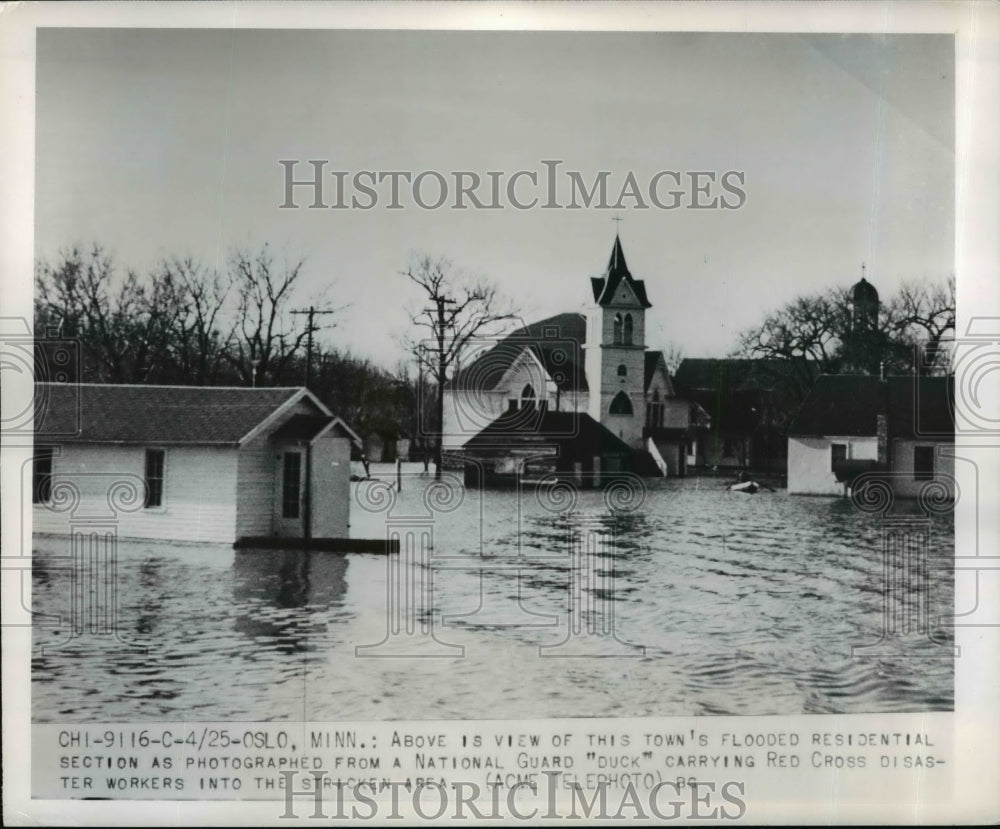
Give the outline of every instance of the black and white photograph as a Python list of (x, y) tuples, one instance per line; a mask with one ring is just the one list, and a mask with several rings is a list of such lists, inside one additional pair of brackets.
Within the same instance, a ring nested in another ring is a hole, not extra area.
[[(3, 313), (5, 651), (17, 652), (25, 677), (17, 711), (30, 744), (28, 796), (44, 801), (252, 801), (265, 822), (324, 816), (380, 821), (391, 798), (415, 823), (462, 818), (463, 786), (476, 819), (913, 820), (894, 805), (915, 803), (939, 821), (955, 812), (958, 761), (996, 768), (994, 755), (970, 759), (962, 708), (989, 700), (987, 649), (996, 643), (996, 253), (969, 226), (984, 180), (996, 183), (995, 112), (980, 123), (969, 106), (969, 38), (995, 55), (997, 20), (982, 4), (954, 4), (965, 35), (934, 20), (878, 28), (822, 24), (822, 9), (783, 32), (752, 19), (745, 28), (638, 21), (646, 3), (569, 19), (563, 8), (510, 6), (538, 25), (463, 22), (469, 8), (431, 3), (442, 22), (353, 24), (354, 4), (303, 4), (324, 8), (326, 25), (264, 4), (241, 25), (243, 4), (217, 5), (223, 23), (182, 15), (183, 25), (114, 19), (105, 3), (82, 25), (37, 24), (29, 87), (34, 115), (24, 126), (31, 200), (19, 221), (31, 226), (10, 269), (26, 300)], [(996, 817), (983, 791), (965, 820)], [(996, 64), (975, 74), (977, 90), (996, 89)], [(823, 801), (810, 813), (788, 788)]]

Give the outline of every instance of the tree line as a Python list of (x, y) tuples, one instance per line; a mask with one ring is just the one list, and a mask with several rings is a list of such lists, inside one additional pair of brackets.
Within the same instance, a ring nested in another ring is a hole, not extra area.
[[(336, 312), (324, 295), (302, 297), (303, 259), (280, 261), (268, 244), (233, 252), (221, 272), (191, 258), (166, 258), (145, 274), (121, 265), (102, 246), (74, 247), (36, 265), (35, 330), (42, 349), (47, 338), (73, 339), (79, 354), (78, 373), (69, 379), (90, 383), (238, 386), (293, 386), (304, 384), (308, 318), (290, 314), (301, 303)], [(312, 356), (314, 394), (362, 434), (376, 432), (391, 437), (412, 433), (417, 384), (402, 365), (391, 372), (361, 357), (316, 341)], [(314, 332), (336, 326), (336, 314), (317, 318), (328, 322), (314, 327)]]
[(835, 288), (799, 297), (765, 315), (763, 322), (742, 332), (731, 356), (761, 359), (762, 372), (773, 372), (775, 383), (792, 415), (808, 393), (818, 374), (921, 375), (947, 375), (953, 373), (951, 346), (955, 333), (956, 284), (953, 274), (944, 280), (907, 281), (886, 300), (878, 303), (869, 320), (855, 308), (852, 288)]

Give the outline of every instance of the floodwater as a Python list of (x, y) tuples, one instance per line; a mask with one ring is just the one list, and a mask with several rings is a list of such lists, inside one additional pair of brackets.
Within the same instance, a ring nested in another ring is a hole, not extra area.
[[(386, 527), (431, 534), (434, 549), (426, 557), (232, 550), (228, 547), (120, 542), (117, 553), (116, 593), (103, 599), (115, 612), (117, 635), (71, 634), (72, 583), (66, 538), (36, 538), (32, 602), (36, 613), (32, 688), (34, 721), (238, 720), (334, 720), (896, 712), (952, 710), (954, 698), (950, 632), (936, 621), (953, 608), (953, 518), (949, 512), (923, 521), (915, 506), (909, 507), (909, 524), (927, 535), (911, 551), (908, 570), (883, 561), (884, 522), (840, 499), (790, 497), (782, 491), (752, 496), (727, 492), (713, 479), (649, 481), (643, 505), (629, 512), (613, 512), (601, 492), (585, 491), (567, 501), (563, 490), (463, 491), (425, 490), (430, 478), (407, 476), (390, 512), (351, 506), (354, 537), (385, 537)], [(878, 644), (888, 626), (889, 634), (878, 647), (852, 655), (852, 647)], [(98, 600), (77, 597), (77, 611)], [(364, 490), (370, 503), (387, 493)]]

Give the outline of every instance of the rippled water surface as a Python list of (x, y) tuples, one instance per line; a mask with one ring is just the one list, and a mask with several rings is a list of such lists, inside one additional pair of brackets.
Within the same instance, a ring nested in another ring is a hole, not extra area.
[[(117, 563), (119, 639), (89, 636), (66, 642), (71, 601), (66, 538), (36, 538), (32, 605), (41, 615), (34, 638), (33, 713), (36, 721), (272, 719), (312, 720), (868, 712), (951, 710), (953, 703), (953, 662), (946, 656), (950, 639), (933, 621), (952, 607), (953, 522), (950, 513), (931, 520), (927, 594), (909, 577), (888, 607), (910, 611), (915, 628), (899, 647), (918, 658), (852, 657), (851, 647), (878, 642), (884, 623), (883, 523), (840, 499), (790, 497), (783, 492), (747, 496), (723, 491), (715, 481), (688, 479), (651, 483), (643, 509), (614, 520), (600, 492), (583, 492), (569, 514), (531, 493), (467, 491), (460, 506), (433, 521), (434, 553), (427, 566), (376, 555), (311, 553), (122, 542)], [(403, 561), (402, 584), (432, 584), (433, 612), (419, 621), (432, 621), (439, 643), (421, 635), (356, 656), (354, 647), (381, 643), (387, 636), (387, 567)], [(353, 510), (352, 533), (358, 537), (385, 537), (385, 515)], [(407, 480), (393, 516), (422, 513), (424, 481)], [(569, 613), (575, 583), (583, 600), (578, 618)], [(390, 648), (428, 656), (383, 657)], [(926, 609), (934, 643), (919, 627)]]

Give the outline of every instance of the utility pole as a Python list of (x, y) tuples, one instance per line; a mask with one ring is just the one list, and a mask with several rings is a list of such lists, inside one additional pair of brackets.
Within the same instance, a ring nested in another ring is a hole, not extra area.
[(305, 387), (308, 389), (311, 383), (312, 351), (313, 347), (314, 315), (332, 314), (336, 312), (332, 310), (317, 310), (313, 305), (307, 309), (296, 309), (289, 312), (292, 314), (304, 314), (308, 316), (307, 325), (307, 353), (305, 373)]
[(441, 480), (443, 434), (444, 392), (444, 387), (447, 365), (445, 346), (445, 316), (444, 305), (449, 304), (455, 304), (454, 300), (438, 294), (431, 299), (436, 303), (437, 319), (436, 333), (438, 357), (438, 367), (437, 374), (438, 386), (436, 419), (438, 431), (435, 454), (435, 480)]

